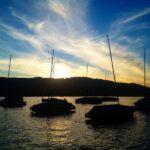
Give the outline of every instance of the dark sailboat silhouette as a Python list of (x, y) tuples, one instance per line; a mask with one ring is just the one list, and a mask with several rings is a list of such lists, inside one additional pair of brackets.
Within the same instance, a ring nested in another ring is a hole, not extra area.
[[(117, 104), (108, 105), (94, 106), (86, 115), (85, 113), (85, 117), (92, 119), (90, 120), (99, 121), (109, 121), (113, 120), (114, 121), (118, 121), (132, 118), (134, 117), (134, 113), (135, 109), (133, 106), (128, 106), (120, 105), (119, 103), (119, 99)], [(108, 34), (107, 36), (108, 44), (109, 48), (110, 56), (112, 67), (113, 74), (114, 78), (114, 82), (116, 83), (116, 78), (114, 68), (112, 56), (110, 44)]]
[[(10, 107), (8, 108), (15, 107), (22, 107), (26, 105), (26, 102), (24, 101), (22, 96), (8, 96), (6, 97), (0, 101), (0, 106), (5, 107)], [(9, 63), (8, 70), (8, 79), (10, 77), (10, 73), (11, 65), (12, 56), (10, 55)]]
[(102, 100), (100, 98), (96, 97), (82, 97), (77, 99), (74, 101), (78, 104), (98, 104), (102, 103)]
[[(80, 104), (98, 104), (102, 103), (102, 100), (99, 98), (95, 96), (93, 97), (94, 96), (90, 97), (86, 96), (85, 97), (77, 98), (75, 101), (75, 103)], [(86, 79), (88, 76), (88, 72), (89, 68), (88, 70), (89, 66), (87, 63), (86, 70)]]
[(119, 105), (117, 104), (115, 105), (109, 105), (95, 106), (86, 114), (85, 115), (86, 118), (89, 118), (93, 120), (94, 121), (117, 121), (129, 119), (133, 118), (134, 111), (135, 111), (134, 107), (130, 106)]
[[(135, 106), (137, 110), (146, 111), (150, 111), (150, 97), (149, 97), (145, 95), (145, 97), (141, 99), (136, 102), (135, 101)], [(144, 76), (143, 74), (144, 78), (144, 85), (146, 88), (146, 51), (144, 48)]]
[[(108, 42), (109, 54), (110, 55), (111, 65), (112, 66), (112, 72), (113, 72), (114, 82), (115, 82), (115, 84), (116, 84), (116, 75), (115, 75), (115, 69), (114, 69), (113, 58), (112, 58), (111, 46), (110, 46), (110, 41), (109, 41), (109, 38), (107, 34), (107, 42)], [(101, 98), (103, 101), (115, 101), (118, 102), (119, 105), (119, 98), (118, 97), (106, 97), (106, 96), (105, 97), (101, 97)], [(106, 77), (105, 77), (106, 78)], [(116, 86), (116, 85), (115, 86)]]
[[(66, 101), (68, 100), (64, 99), (61, 99), (55, 98), (51, 96), (46, 99), (42, 98), (42, 103), (38, 104), (35, 105), (30, 108), (31, 112), (32, 115), (39, 116), (53, 116), (69, 114), (75, 111), (75, 106), (72, 104)], [(51, 66), (50, 77), (51, 79), (54, 74), (54, 69), (55, 65), (54, 60), (54, 49), (52, 52)]]
[(7, 108), (18, 107), (22, 107), (26, 105), (26, 102), (24, 101), (22, 96), (8, 96), (10, 97), (6, 97), (0, 101), (0, 106)]
[(75, 111), (75, 106), (72, 104), (68, 102), (66, 101), (68, 100), (64, 100), (56, 98), (52, 98), (48, 100), (46, 98), (46, 102), (43, 102), (39, 104), (35, 105), (30, 108), (31, 110), (31, 114), (37, 116), (49, 116), (62, 115), (69, 114)]

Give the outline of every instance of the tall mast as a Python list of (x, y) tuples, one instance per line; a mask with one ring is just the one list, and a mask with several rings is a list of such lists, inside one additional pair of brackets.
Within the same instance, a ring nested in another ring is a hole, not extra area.
[(146, 86), (146, 49), (144, 49), (144, 86)]
[[(108, 42), (109, 51), (111, 62), (113, 74), (115, 84), (116, 83), (116, 79), (114, 67), (112, 55), (110, 43), (108, 34), (107, 36), (107, 40)], [(118, 106), (119, 104), (119, 98), (118, 100)], [(118, 96), (117, 97), (118, 99)]]
[(108, 35), (107, 34), (107, 39), (108, 43), (109, 51), (111, 62), (113, 74), (115, 84), (116, 83), (116, 79), (114, 67), (112, 55), (110, 43)]
[(86, 72), (86, 77), (88, 77), (88, 65), (87, 63)]
[(105, 81), (107, 77), (107, 73), (105, 73)]
[(12, 56), (10, 55), (9, 63), (8, 72), (8, 79), (10, 75), (11, 62)]
[(56, 59), (53, 63), (53, 68), (52, 73), (53, 79), (54, 77), (55, 65), (56, 61)]
[(53, 60), (54, 54), (54, 50), (52, 50), (52, 54), (51, 63), (51, 69), (50, 74), (50, 78), (52, 78), (53, 68)]

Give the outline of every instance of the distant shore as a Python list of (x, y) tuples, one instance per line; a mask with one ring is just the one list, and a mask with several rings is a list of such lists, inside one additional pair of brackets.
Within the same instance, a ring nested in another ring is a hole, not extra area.
[(39, 77), (33, 78), (2, 78), (1, 76), (0, 81), (0, 96), (14, 96), (18, 95), (25, 96), (150, 96), (150, 88), (137, 84), (133, 83), (115, 83), (111, 81), (99, 79), (95, 79), (82, 77), (75, 77), (64, 79), (60, 79), (40, 78)]

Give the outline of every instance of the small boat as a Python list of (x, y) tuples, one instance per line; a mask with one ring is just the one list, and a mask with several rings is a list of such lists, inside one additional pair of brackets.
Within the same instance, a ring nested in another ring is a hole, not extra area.
[(110, 105), (94, 106), (86, 115), (85, 113), (85, 117), (89, 118), (94, 121), (119, 121), (129, 119), (135, 118), (134, 117), (135, 108), (132, 106), (128, 106), (122, 105), (116, 104), (118, 105)]
[(96, 97), (82, 97), (77, 99), (74, 101), (78, 104), (98, 104), (102, 103), (102, 100), (100, 98)]
[(8, 96), (6, 97), (0, 101), (0, 106), (8, 108), (17, 107), (22, 107), (26, 105), (26, 102), (24, 101), (22, 96)]
[(50, 98), (48, 99), (43, 99), (43, 102), (39, 104), (37, 104), (33, 106), (30, 108), (31, 112), (32, 115), (37, 116), (57, 116), (62, 115), (69, 114), (75, 111), (75, 106), (72, 104), (68, 102), (66, 101), (68, 100), (63, 100), (55, 98)]
[[(14, 107), (22, 107), (26, 105), (26, 101), (25, 103), (22, 96), (6, 96), (5, 98), (0, 101), (0, 106), (5, 107), (11, 108)], [(10, 73), (11, 65), (12, 56), (10, 55), (9, 63), (8, 70), (8, 79), (10, 77)]]
[[(143, 111), (147, 111), (145, 112), (150, 111), (150, 97), (149, 96), (145, 96), (145, 97), (141, 99), (134, 103), (135, 104), (135, 108), (138, 110)], [(144, 87), (146, 87), (146, 51), (144, 48), (144, 71), (143, 69), (144, 73)]]
[[(119, 103), (119, 99), (115, 100), (118, 102), (117, 104), (109, 105), (94, 106), (85, 116), (85, 117), (90, 118), (90, 119), (96, 121), (94, 122), (101, 121), (118, 121), (116, 122), (123, 120), (129, 119), (134, 117), (135, 108), (132, 106), (128, 106), (120, 105)], [(114, 78), (114, 82), (116, 83), (116, 78), (114, 68), (112, 56), (110, 44), (109, 39), (107, 34), (107, 36), (108, 44), (110, 56), (112, 67), (113, 74)], [(105, 98), (105, 100), (110, 98), (107, 98), (109, 97)]]
[[(30, 108), (31, 112), (32, 115), (37, 116), (57, 116), (62, 115), (69, 114), (75, 111), (75, 106), (72, 104), (68, 102), (67, 101), (66, 99), (62, 99), (54, 98), (51, 96), (50, 98), (42, 99), (42, 103), (38, 104), (35, 105)], [(53, 49), (52, 53), (51, 68), (50, 73), (50, 77), (51, 79), (54, 74), (54, 51)]]
[(119, 98), (117, 97), (100, 97), (100, 99), (104, 102), (108, 101), (112, 102), (110, 101), (114, 102), (115, 100), (115, 102), (119, 100)]
[(141, 99), (136, 102), (135, 103), (135, 107), (137, 110), (146, 111), (150, 111), (150, 97), (145, 97)]
[(68, 101), (64, 98), (65, 99), (60, 99), (52, 97), (50, 98), (42, 98), (42, 102), (49, 102), (50, 100), (57, 101), (61, 100), (62, 101)]

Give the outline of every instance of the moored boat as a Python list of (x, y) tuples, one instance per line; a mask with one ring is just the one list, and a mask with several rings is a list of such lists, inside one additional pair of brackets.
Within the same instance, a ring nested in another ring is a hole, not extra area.
[[(134, 117), (135, 108), (132, 106), (128, 106), (120, 105), (119, 103), (119, 99), (115, 100), (118, 102), (117, 104), (109, 105), (94, 106), (85, 116), (86, 117), (92, 119), (90, 120), (99, 121), (118, 121), (116, 122), (123, 120), (129, 119)], [(109, 39), (107, 34), (107, 36), (108, 44), (110, 56), (112, 67), (113, 74), (114, 80), (115, 84), (116, 83), (116, 79), (114, 67), (113, 62), (111, 50)]]
[[(0, 104), (0, 106), (5, 107), (11, 108), (14, 107), (22, 107), (26, 105), (26, 102), (24, 101), (22, 96), (7, 96), (3, 99), (1, 99)], [(10, 55), (9, 63), (8, 70), (8, 79), (10, 76), (11, 64), (12, 56)]]
[(0, 106), (8, 108), (17, 107), (22, 107), (26, 105), (26, 102), (24, 101), (22, 96), (8, 96), (6, 97), (0, 101)]
[(117, 97), (100, 97), (100, 99), (104, 102), (109, 101), (112, 102), (110, 101), (115, 102), (119, 100), (119, 98)]
[(63, 100), (55, 98), (48, 98), (50, 99), (45, 99), (45, 101), (41, 102), (43, 103), (37, 104), (35, 105), (30, 108), (31, 112), (32, 115), (39, 116), (52, 116), (63, 115), (71, 113), (75, 111), (75, 106), (72, 104), (68, 102), (66, 101), (68, 100)]
[(141, 99), (136, 102), (135, 103), (135, 107), (137, 110), (146, 111), (150, 111), (150, 97), (145, 97)]
[[(32, 115), (39, 116), (53, 116), (69, 114), (75, 111), (75, 106), (72, 104), (66, 101), (68, 100), (64, 99), (53, 98), (51, 94), (51, 97), (49, 98), (43, 99), (45, 98), (43, 98), (41, 103), (35, 105), (30, 108), (31, 112)], [(50, 77), (51, 79), (53, 75), (54, 77), (54, 49), (52, 52), (51, 67), (50, 73)]]
[[(143, 97), (145, 98), (140, 99), (136, 102), (135, 103), (135, 107), (137, 110), (144, 111), (150, 111), (150, 97), (148, 96)], [(143, 72), (144, 70), (144, 77), (143, 75), (144, 79), (144, 87), (146, 87), (146, 51), (144, 48), (144, 67)]]
[(79, 104), (98, 104), (102, 103), (102, 100), (98, 97), (82, 97), (75, 100), (75, 102)]
[(134, 118), (134, 116), (135, 108), (132, 106), (128, 106), (122, 105), (116, 104), (118, 105), (110, 105), (94, 106), (85, 116), (86, 118), (90, 118), (91, 120), (98, 121), (117, 121), (129, 119)]

